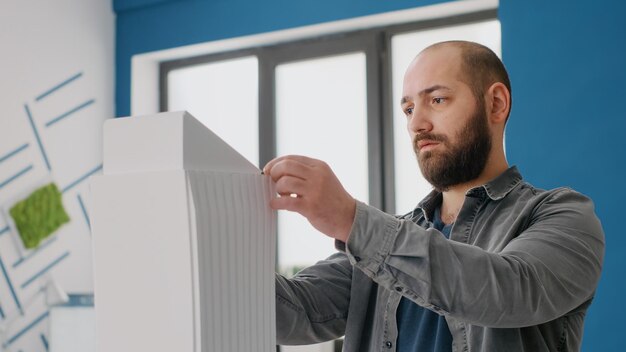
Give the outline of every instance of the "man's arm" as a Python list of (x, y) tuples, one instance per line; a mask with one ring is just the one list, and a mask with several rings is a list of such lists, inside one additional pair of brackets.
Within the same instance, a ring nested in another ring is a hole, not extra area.
[(351, 262), (381, 286), (400, 292), (417, 303), (438, 312), (472, 324), (500, 328), (529, 326), (547, 322), (565, 314), (591, 298), (599, 279), (604, 249), (603, 230), (593, 211), (593, 204), (589, 199), (571, 190), (563, 189), (551, 194), (534, 212), (532, 224), (499, 253), (489, 252), (475, 246), (448, 240), (435, 229), (424, 229), (410, 221), (399, 220), (372, 207), (359, 203), (355, 222), (346, 247)]
[(344, 335), (350, 296), (352, 267), (344, 253), (337, 253), (324, 260), (303, 270), (290, 280), (276, 273), (276, 277), (277, 343), (285, 345), (309, 344), (331, 340)]
[(571, 190), (562, 190), (551, 194), (534, 213), (533, 223), (499, 253), (488, 252), (478, 247), (448, 240), (434, 229), (424, 229), (412, 222), (401, 220), (361, 203), (353, 208), (355, 201), (343, 188), (328, 166), (321, 161), (299, 156), (287, 156), (272, 160), (263, 170), (275, 180), (280, 197), (272, 200), (271, 206), (276, 209), (284, 209), (297, 212), (306, 217), (312, 225), (325, 234), (346, 243), (347, 253), (351, 263), (383, 287), (399, 292), (421, 305), (436, 311), (476, 325), (499, 327), (517, 327), (533, 325), (549, 321), (570, 311), (591, 298), (599, 279), (604, 252), (604, 235), (599, 221), (595, 216), (591, 200)]

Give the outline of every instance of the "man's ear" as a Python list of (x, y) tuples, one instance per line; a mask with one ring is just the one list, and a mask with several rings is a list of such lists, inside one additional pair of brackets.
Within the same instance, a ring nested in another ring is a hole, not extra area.
[(508, 117), (511, 105), (510, 93), (507, 87), (502, 82), (497, 82), (492, 84), (487, 91), (486, 96), (487, 110), (490, 122), (498, 124), (506, 122), (507, 117)]

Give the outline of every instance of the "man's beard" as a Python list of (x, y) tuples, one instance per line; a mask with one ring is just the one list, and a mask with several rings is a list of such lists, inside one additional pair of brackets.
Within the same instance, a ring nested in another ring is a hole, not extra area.
[[(491, 136), (487, 123), (487, 117), (483, 105), (479, 103), (473, 115), (456, 136), (456, 142), (453, 146), (446, 136), (433, 134), (419, 134), (414, 138), (413, 145), (421, 171), (426, 180), (438, 191), (447, 191), (450, 187), (464, 183), (478, 178), (484, 169), (492, 147)], [(441, 147), (446, 147), (443, 152), (436, 149), (419, 153), (418, 142), (422, 140), (430, 140), (439, 142)]]

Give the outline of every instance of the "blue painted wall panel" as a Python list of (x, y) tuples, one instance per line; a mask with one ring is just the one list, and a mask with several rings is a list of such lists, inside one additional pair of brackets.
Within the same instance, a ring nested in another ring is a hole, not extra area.
[(623, 334), (626, 330), (626, 323), (621, 318), (626, 312), (626, 304), (621, 296), (626, 290), (624, 278), (626, 242), (620, 223), (622, 202), (626, 197), (626, 192), (622, 184), (626, 174), (626, 116), (623, 105), (626, 99), (626, 20), (626, 3), (618, 0), (582, 1), (573, 3), (569, 1), (509, 1), (501, 1), (499, 16), (502, 23), (504, 60), (511, 74), (513, 83), (514, 107), (507, 133), (507, 146), (509, 161), (519, 165), (526, 178), (536, 185), (547, 188), (566, 185), (592, 197), (605, 230), (607, 243), (604, 271), (595, 301), (589, 312), (583, 344), (583, 351), (623, 351)]
[(187, 0), (113, 0), (113, 10), (118, 13), (125, 12), (133, 10), (143, 10), (147, 7), (167, 2), (183, 1)]
[[(626, 192), (621, 184), (626, 170), (626, 115), (621, 105), (626, 99), (626, 3), (618, 0), (587, 0), (574, 3), (566, 0), (540, 1), (500, 0), (499, 16), (502, 24), (503, 57), (513, 83), (514, 106), (507, 132), (507, 150), (510, 163), (518, 165), (527, 179), (539, 187), (548, 188), (566, 185), (590, 196), (594, 199), (607, 236), (607, 250), (603, 275), (597, 295), (586, 322), (586, 332), (583, 343), (584, 351), (622, 351), (622, 335), (626, 329), (626, 323), (620, 316), (626, 314), (626, 304), (619, 294), (625, 292), (626, 244), (619, 222), (622, 200), (626, 199)], [(118, 116), (127, 116), (130, 110), (130, 57), (135, 54), (184, 45), (271, 31), (437, 3), (444, 1), (312, 0), (293, 1), (271, 0), (261, 2), (250, 0), (186, 0), (162, 3), (132, 11), (119, 11), (117, 15), (117, 80), (116, 99)]]

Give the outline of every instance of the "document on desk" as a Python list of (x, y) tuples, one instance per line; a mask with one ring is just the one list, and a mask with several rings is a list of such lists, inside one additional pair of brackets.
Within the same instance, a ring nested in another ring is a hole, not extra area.
[(96, 330), (99, 352), (120, 351), (268, 352), (275, 351), (275, 295), (274, 280), (276, 236), (276, 214), (268, 205), (274, 192), (271, 180), (187, 113), (164, 113), (146, 117), (134, 117), (113, 122), (105, 126), (104, 175), (91, 179), (92, 197), (92, 227), (94, 239)]

